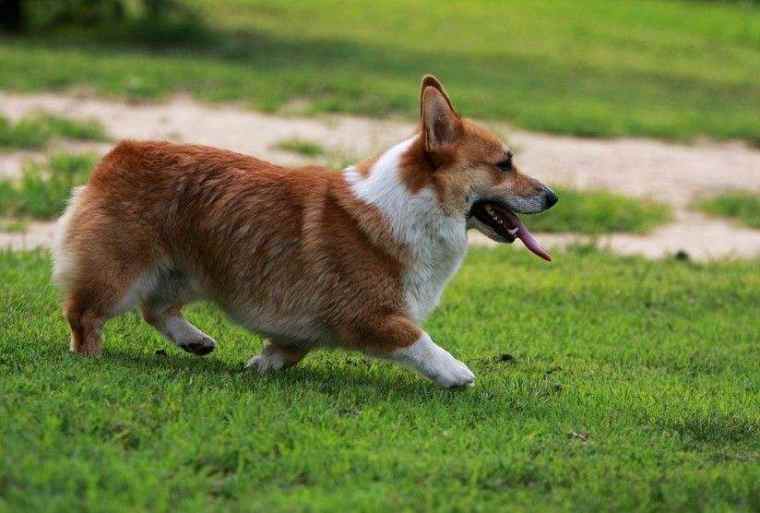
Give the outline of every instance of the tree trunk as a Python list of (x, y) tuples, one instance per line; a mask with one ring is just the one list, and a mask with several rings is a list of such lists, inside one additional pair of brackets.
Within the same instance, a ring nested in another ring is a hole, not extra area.
[(19, 33), (23, 31), (25, 27), (22, 6), (22, 0), (0, 0), (0, 30), (15, 33)]

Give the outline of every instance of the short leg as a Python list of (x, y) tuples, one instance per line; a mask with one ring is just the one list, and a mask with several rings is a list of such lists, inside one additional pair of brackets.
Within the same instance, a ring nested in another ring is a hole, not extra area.
[(407, 318), (399, 315), (387, 317), (370, 326), (364, 326), (352, 332), (344, 333), (343, 340), (353, 346), (357, 346), (370, 355), (394, 361), (411, 368), (440, 385), (448, 388), (468, 386), (474, 384), (474, 374), (462, 363), (445, 350), (434, 343), (428, 334)]
[(70, 350), (75, 353), (86, 356), (96, 356), (101, 354), (103, 346), (101, 332), (106, 321), (122, 313), (122, 306), (128, 303), (115, 289), (106, 285), (97, 285), (93, 283), (88, 287), (78, 287), (69, 293), (64, 306), (64, 313), (71, 329)]
[(74, 306), (66, 309), (66, 316), (71, 328), (71, 332), (70, 351), (85, 356), (99, 356), (102, 352), (102, 340), (101, 333), (102, 327), (106, 319), (92, 311), (87, 311), (83, 312)]
[(186, 351), (200, 356), (207, 355), (215, 349), (216, 342), (210, 337), (186, 320), (181, 313), (182, 305), (174, 305), (168, 308), (158, 308), (154, 305), (143, 304), (142, 309), (144, 319), (178, 347)]
[(411, 368), (442, 386), (447, 388), (469, 386), (474, 384), (475, 376), (465, 364), (455, 358), (448, 352), (433, 342), (428, 333), (422, 332), (421, 336), (412, 344), (389, 353), (386, 357)]
[(307, 349), (281, 343), (269, 341), (260, 354), (250, 359), (246, 364), (246, 368), (252, 369), (261, 374), (284, 369), (294, 366), (305, 356), (308, 351)]

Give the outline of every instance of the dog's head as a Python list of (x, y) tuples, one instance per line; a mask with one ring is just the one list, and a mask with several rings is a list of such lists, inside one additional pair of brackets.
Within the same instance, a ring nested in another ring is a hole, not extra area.
[(514, 161), (513, 153), (495, 134), (467, 119), (460, 117), (440, 82), (435, 77), (428, 75), (422, 79), (420, 96), (421, 134), (418, 156), (426, 161), (426, 173), (433, 183), (445, 211), (450, 215), (466, 216), (468, 228), (475, 228), (495, 241), (511, 243), (519, 237), (531, 251), (548, 260), (548, 256), (518, 218), (517, 213), (538, 213), (552, 207), (558, 200), (554, 192), (537, 180), (522, 173)]

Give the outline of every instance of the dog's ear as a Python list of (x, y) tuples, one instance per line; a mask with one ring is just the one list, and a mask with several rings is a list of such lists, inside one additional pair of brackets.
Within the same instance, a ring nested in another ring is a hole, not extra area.
[(462, 123), (442, 85), (438, 79), (431, 75), (427, 75), (422, 78), (420, 97), (420, 105), (422, 128), (425, 138), (426, 151), (434, 152), (447, 145), (454, 143), (460, 135), (462, 130)]

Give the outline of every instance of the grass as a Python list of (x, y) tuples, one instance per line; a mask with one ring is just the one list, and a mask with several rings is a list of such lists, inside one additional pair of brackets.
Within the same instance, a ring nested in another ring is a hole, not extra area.
[(356, 163), (358, 160), (347, 152), (341, 150), (331, 151), (326, 150), (322, 145), (317, 142), (305, 139), (297, 138), (291, 138), (279, 141), (274, 147), (276, 149), (309, 158), (314, 158), (319, 157), (319, 163), (329, 168), (336, 170), (342, 170), (351, 165)]
[(275, 145), (275, 149), (308, 157), (322, 156), (326, 153), (324, 148), (319, 143), (304, 139), (296, 138), (286, 139), (280, 141)]
[(601, 190), (581, 191), (557, 187), (556, 191), (561, 200), (550, 211), (532, 216), (524, 216), (525, 223), (533, 230), (547, 232), (574, 232), (594, 235), (613, 232), (645, 233), (657, 226), (666, 223), (672, 219), (672, 212), (669, 206), (655, 201), (636, 199)]
[(242, 363), (261, 348), (261, 341), (224, 320), (218, 311), (202, 304), (189, 309), (188, 317), (221, 341), (216, 352), (202, 360), (168, 346), (134, 314), (113, 321), (106, 326), (106, 354), (101, 360), (80, 359), (67, 353), (67, 330), (49, 280), (49, 259), (38, 253), (1, 253), (0, 258), (0, 511), (169, 511), (198, 512), (233, 511), (503, 511), (637, 511), (644, 512), (757, 511), (760, 506), (760, 320), (747, 305), (760, 304), (760, 261), (699, 264), (614, 257), (585, 247), (560, 253), (549, 266), (515, 246), (492, 250), (473, 250), (426, 327), (433, 337), (473, 368), (479, 379), (474, 389), (458, 392), (442, 391), (399, 367), (336, 351), (312, 354), (297, 368), (268, 378), (241, 373)]
[(709, 214), (737, 219), (744, 224), (753, 228), (760, 228), (760, 196), (756, 193), (745, 191), (732, 191), (699, 201), (697, 207)]
[(21, 178), (18, 182), (0, 181), (0, 215), (19, 217), (28, 217), (40, 219), (50, 219), (58, 216), (62, 213), (74, 187), (85, 184), (96, 161), (96, 156), (87, 154), (78, 155), (68, 154), (58, 154), (51, 157), (46, 165), (28, 163), (23, 169)]
[(108, 139), (104, 127), (99, 122), (92, 120), (87, 121), (77, 120), (46, 113), (36, 113), (23, 118), (15, 123), (0, 115), (0, 148), (37, 149), (43, 147), (53, 138), (62, 138), (80, 140), (104, 141)]
[(0, 232), (11, 233), (24, 233), (27, 228), (27, 223), (21, 220), (13, 219), (0, 219)]
[(687, 140), (704, 135), (720, 139), (739, 138), (760, 143), (760, 127), (755, 116), (760, 109), (760, 10), (745, 3), (634, 0), (627, 2), (587, 1), (581, 10), (573, 0), (439, 2), (428, 0), (411, 3), (388, 0), (348, 3), (338, 0), (280, 2), (272, 0), (189, 0), (209, 22), (211, 33), (189, 43), (153, 46), (91, 34), (42, 34), (27, 39), (0, 39), (0, 88), (28, 91), (78, 88), (99, 94), (138, 99), (156, 99), (178, 92), (189, 92), (202, 100), (243, 101), (256, 108), (273, 111), (298, 103), (307, 105), (306, 112), (345, 112), (378, 115), (417, 113), (417, 85), (422, 73), (434, 72), (444, 80), (461, 112), (474, 117), (508, 120), (524, 128), (593, 136), (649, 136)]

